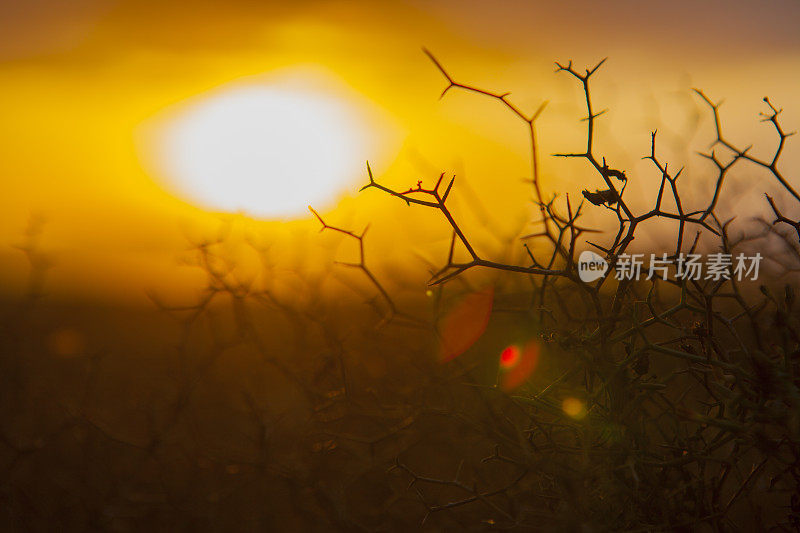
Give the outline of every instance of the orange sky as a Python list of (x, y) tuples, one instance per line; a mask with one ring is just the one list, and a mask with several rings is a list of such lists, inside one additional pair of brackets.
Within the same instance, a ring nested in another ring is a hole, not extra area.
[[(553, 74), (552, 61), (571, 59), (582, 65), (610, 56), (595, 84), (596, 105), (612, 110), (600, 122), (600, 147), (620, 166), (641, 177), (639, 194), (648, 190), (647, 166), (638, 159), (648, 148), (648, 132), (657, 127), (664, 133), (664, 152), (702, 175), (703, 163), (669, 140), (670, 131), (678, 133), (698, 107), (687, 91), (697, 85), (716, 98), (725, 98), (726, 127), (733, 139), (768, 147), (772, 132), (757, 121), (765, 93), (783, 108), (787, 130), (800, 128), (800, 6), (795, 2), (580, 2), (297, 2), (289, 6), (270, 2), (69, 1), (0, 2), (0, 262), (0, 282), (16, 293), (25, 270), (24, 260), (10, 245), (20, 243), (30, 216), (38, 213), (46, 219), (41, 245), (55, 260), (49, 288), (53, 293), (142, 301), (146, 290), (166, 291), (191, 287), (192, 278), (179, 263), (188, 236), (207, 234), (221, 219), (178, 198), (164, 179), (145, 166), (137, 139), (142, 125), (173, 105), (242, 78), (310, 65), (335, 77), (354, 97), (376, 111), (375, 136), (395, 139), (382, 153), (364, 154), (388, 183), (405, 187), (444, 171), (455, 172), (466, 181), (453, 201), (467, 222), (477, 219), (470, 199), (479, 194), (489, 219), (486, 225), (509, 237), (521, 229), (528, 214), (528, 164), (524, 126), (493, 102), (454, 92), (439, 102), (443, 80), (420, 50), (423, 45), (433, 50), (457, 78), (497, 91), (512, 91), (514, 102), (531, 111), (545, 99), (551, 102), (539, 123), (545, 190), (577, 194), (595, 178), (578, 162), (557, 161), (545, 155), (579, 146), (582, 141), (580, 94), (573, 80)], [(438, 261), (449, 231), (440, 220), (371, 191), (358, 195), (355, 190), (327, 215), (331, 221), (358, 228), (372, 220), (370, 245), (387, 273), (406, 264), (419, 269), (414, 251)], [(320, 237), (311, 218), (286, 223), (238, 221), (237, 231), (256, 235), (260, 242), (274, 242), (280, 268), (327, 269), (334, 242)], [(790, 143), (783, 166), (790, 180), (800, 168), (800, 152)], [(691, 147), (704, 150), (709, 133), (707, 115), (704, 119)], [(499, 243), (478, 226), (478, 243), (489, 251)]]

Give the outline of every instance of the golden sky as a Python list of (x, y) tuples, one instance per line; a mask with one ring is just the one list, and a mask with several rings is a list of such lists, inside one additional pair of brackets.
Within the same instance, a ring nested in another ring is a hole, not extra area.
[[(600, 147), (621, 167), (641, 178), (637, 195), (648, 190), (647, 166), (638, 159), (647, 152), (651, 129), (662, 130), (665, 154), (702, 175), (704, 168), (690, 150), (707, 148), (709, 117), (688, 91), (693, 85), (726, 102), (723, 112), (730, 137), (768, 149), (772, 132), (757, 121), (765, 94), (784, 109), (786, 129), (800, 129), (800, 4), (794, 1), (664, 2), (619, 1), (501, 2), (266, 2), (37, 0), (20, 2), (2, 0), (0, 14), (0, 283), (17, 293), (26, 265), (12, 245), (20, 243), (32, 215), (44, 217), (41, 246), (53, 259), (50, 290), (64, 295), (143, 301), (146, 290), (167, 291), (190, 287), (193, 279), (179, 263), (188, 240), (215, 231), (221, 216), (193, 205), (147, 162), (142, 139), (151, 123), (182, 104), (230, 84), (286, 72), (322, 72), (331, 85), (322, 88), (362, 108), (377, 146), (363, 155), (385, 182), (406, 188), (422, 178), (427, 185), (442, 171), (459, 175), (456, 211), (507, 239), (523, 228), (529, 212), (529, 166), (524, 126), (494, 102), (455, 92), (439, 100), (445, 81), (420, 50), (429, 47), (457, 79), (497, 91), (511, 91), (514, 103), (531, 112), (544, 100), (551, 102), (538, 123), (544, 189), (577, 195), (596, 178), (579, 162), (556, 161), (546, 154), (573, 149), (583, 142), (581, 95), (573, 80), (553, 73), (553, 61), (573, 59), (580, 66), (610, 56), (595, 84), (596, 106), (611, 109), (600, 124)], [(369, 245), (388, 271), (423, 255), (439, 262), (449, 232), (441, 220), (372, 191), (357, 194), (357, 185), (367, 179), (354, 175), (352, 192), (324, 214), (329, 221), (357, 229), (372, 221)], [(287, 269), (319, 256), (315, 271), (327, 268), (334, 243), (317, 233), (317, 223), (305, 215), (291, 222), (237, 220), (237, 228), (262, 243), (275, 243), (278, 263)], [(800, 168), (800, 153), (790, 143), (783, 167), (791, 180)], [(477, 241), (489, 251), (500, 243), (486, 231)], [(691, 130), (691, 116), (703, 113), (698, 131)], [(690, 145), (674, 141), (687, 133)]]

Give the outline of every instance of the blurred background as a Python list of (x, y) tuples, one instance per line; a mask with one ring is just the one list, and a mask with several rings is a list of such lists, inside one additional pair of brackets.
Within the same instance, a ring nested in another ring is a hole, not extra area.
[[(715, 137), (713, 116), (691, 88), (719, 101), (725, 138), (757, 157), (770, 158), (778, 137), (762, 116), (768, 95), (788, 132), (800, 128), (800, 4), (796, 0), (730, 1), (366, 1), (0, 0), (0, 530), (408, 531), (426, 522), (435, 530), (510, 528), (574, 531), (687, 528), (701, 523), (761, 527), (763, 515), (780, 524), (800, 524), (795, 491), (783, 446), (798, 440), (796, 338), (790, 335), (792, 287), (753, 293), (768, 300), (764, 330), (716, 326), (723, 351), (743, 365), (711, 364), (708, 331), (696, 307), (670, 317), (667, 356), (640, 350), (633, 326), (607, 346), (602, 308), (595, 309), (581, 286), (545, 291), (536, 277), (474, 269), (442, 288), (426, 284), (447, 259), (452, 230), (440, 214), (368, 188), (367, 160), (377, 181), (400, 191), (457, 176), (448, 205), (481, 257), (513, 264), (530, 264), (518, 237), (537, 231), (528, 125), (493, 98), (453, 89), (422, 48), (429, 49), (454, 80), (506, 97), (527, 117), (547, 103), (535, 124), (540, 184), (545, 200), (559, 194), (558, 209), (604, 185), (587, 161), (552, 157), (552, 153), (585, 151), (585, 94), (575, 78), (555, 68), (570, 61), (579, 72), (609, 58), (591, 79), (596, 112), (595, 152), (629, 176), (624, 199), (639, 213), (651, 209), (662, 175), (648, 160), (652, 131), (658, 130), (658, 157), (681, 175), (684, 209), (706, 207), (717, 169), (704, 157)], [(736, 231), (762, 230), (754, 219), (771, 216), (765, 192), (794, 220), (797, 206), (764, 170), (741, 161), (727, 175), (717, 212), (737, 219)], [(675, 225), (663, 220), (641, 225), (630, 251), (672, 252)], [(711, 411), (732, 393), (750, 394), (754, 422), (745, 424)], [(586, 203), (582, 225), (614, 231), (616, 215)], [(800, 153), (790, 137), (779, 164), (784, 177), (797, 185)], [(796, 239), (789, 231), (783, 250), (797, 266)], [(752, 342), (772, 358), (766, 363), (738, 345)], [(626, 303), (647, 294), (630, 285)], [(321, 221), (353, 234), (321, 229)], [(617, 315), (639, 320), (623, 306)]]
[[(722, 100), (725, 135), (763, 155), (771, 151), (774, 132), (758, 121), (765, 94), (780, 108), (788, 130), (798, 123), (800, 111), (794, 104), (800, 87), (800, 7), (795, 1), (615, 2), (294, 2), (71, 1), (36, 1), (0, 3), (0, 181), (0, 282), (6, 295), (19, 295), (28, 271), (25, 259), (17, 250), (32, 220), (41, 222), (39, 244), (52, 260), (47, 290), (55, 298), (146, 305), (148, 290), (179, 297), (191, 295), (199, 282), (191, 269), (181, 267), (180, 253), (190, 242), (232, 224), (261, 243), (270, 242), (281, 269), (326, 269), (334, 253), (304, 205), (312, 204), (335, 223), (357, 231), (372, 222), (369, 244), (380, 268), (393, 278), (426, 270), (419, 256), (441, 263), (450, 232), (440, 219), (373, 191), (357, 192), (367, 179), (363, 162), (369, 159), (377, 177), (398, 188), (431, 184), (442, 171), (458, 177), (452, 206), (462, 223), (474, 227), (480, 247), (490, 256), (500, 241), (530, 229), (530, 159), (526, 125), (493, 100), (454, 90), (439, 101), (446, 81), (420, 49), (428, 47), (458, 81), (502, 93), (528, 114), (549, 102), (537, 124), (544, 196), (559, 192), (579, 199), (580, 189), (600, 186), (584, 162), (558, 160), (548, 154), (579, 149), (584, 133), (582, 93), (572, 78), (554, 73), (554, 61), (574, 61), (579, 68), (609, 57), (594, 85), (595, 107), (609, 110), (598, 122), (598, 144), (616, 166), (632, 175), (629, 198), (644, 197), (655, 188), (659, 177), (641, 157), (649, 152), (649, 131), (659, 129), (661, 154), (675, 168), (685, 166), (699, 183), (712, 168), (692, 152), (707, 149), (713, 135), (709, 113), (689, 89), (699, 86), (714, 100)], [(288, 88), (301, 95), (282, 119), (317, 133), (291, 145), (294, 170), (288, 171), (257, 154), (258, 142), (232, 155), (239, 134), (269, 146), (269, 135), (288, 126), (269, 115), (275, 92)], [(723, 198), (741, 216), (763, 208), (741, 198), (760, 175), (753, 168), (737, 171), (730, 180), (733, 192)], [(323, 185), (297, 177), (312, 172), (321, 146), (338, 155), (333, 162), (321, 159)], [(784, 175), (792, 176), (800, 166), (798, 150), (787, 150), (783, 160)], [(217, 174), (192, 175), (191, 161), (201, 168), (217, 166)], [(265, 90), (265, 106), (241, 93)], [(315, 105), (327, 106), (332, 113), (319, 115)], [(198, 139), (186, 138), (186, 131), (199, 131)]]

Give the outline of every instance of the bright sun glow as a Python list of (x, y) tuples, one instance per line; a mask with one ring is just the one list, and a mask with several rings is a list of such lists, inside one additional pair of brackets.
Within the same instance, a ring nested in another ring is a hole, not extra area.
[(370, 135), (362, 117), (347, 101), (319, 91), (278, 84), (233, 86), (197, 102), (168, 123), (161, 135), (159, 165), (178, 193), (199, 206), (216, 211), (243, 212), (256, 217), (287, 219), (307, 214), (306, 206), (328, 207), (363, 180), (364, 160), (370, 157)]

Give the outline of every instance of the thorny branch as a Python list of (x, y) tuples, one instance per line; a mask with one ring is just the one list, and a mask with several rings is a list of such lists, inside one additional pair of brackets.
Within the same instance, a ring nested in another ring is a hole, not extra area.
[[(549, 449), (553, 456), (572, 453), (564, 438), (575, 431), (575, 451), (601, 458), (605, 453), (619, 454), (615, 462), (630, 475), (624, 485), (631, 501), (639, 499), (635, 494), (654, 479), (674, 479), (691, 466), (699, 476), (711, 475), (713, 481), (699, 502), (693, 519), (683, 520), (669, 514), (670, 498), (691, 489), (677, 479), (658, 519), (676, 526), (709, 522), (717, 528), (731, 525), (727, 513), (745, 495), (753, 507), (753, 480), (768, 468), (772, 473), (771, 485), (800, 486), (800, 430), (797, 419), (800, 406), (800, 329), (791, 312), (795, 294), (788, 284), (783, 302), (762, 285), (763, 300), (753, 302), (740, 281), (729, 275), (717, 280), (648, 279), (646, 297), (640, 295), (643, 283), (620, 280), (609, 294), (600, 290), (613, 280), (612, 272), (621, 255), (626, 253), (643, 223), (658, 220), (678, 223), (671, 260), (696, 252), (702, 231), (718, 238), (721, 251), (729, 254), (751, 243), (755, 237), (731, 238), (730, 220), (723, 222), (716, 212), (726, 176), (737, 161), (748, 161), (769, 171), (791, 198), (800, 198), (778, 167), (788, 136), (779, 122), (780, 111), (765, 97), (769, 112), (761, 115), (778, 133), (778, 143), (771, 159), (759, 160), (723, 137), (718, 103), (714, 103), (700, 90), (695, 91), (712, 109), (718, 144), (733, 155), (726, 163), (714, 152), (701, 155), (715, 164), (718, 176), (705, 208), (687, 212), (679, 189), (684, 168), (674, 172), (658, 157), (656, 131), (652, 131), (650, 153), (645, 156), (661, 176), (654, 205), (642, 211), (625, 201), (628, 173), (612, 167), (596, 150), (596, 121), (605, 111), (595, 111), (590, 83), (606, 59), (580, 72), (571, 62), (556, 64), (556, 72), (565, 72), (577, 80), (584, 91), (587, 129), (585, 151), (553, 154), (557, 157), (587, 160), (605, 188), (582, 192), (586, 201), (615, 213), (618, 225), (610, 243), (586, 243), (605, 253), (611, 268), (594, 284), (580, 282), (575, 257), (583, 234), (596, 231), (576, 224), (584, 203), (574, 209), (567, 195), (565, 217), (555, 209), (556, 198), (543, 201), (533, 124), (545, 106), (529, 116), (508, 100), (509, 93), (489, 91), (456, 81), (430, 51), (423, 50), (448, 82), (442, 97), (453, 87), (496, 99), (531, 128), (533, 184), (545, 229), (523, 238), (543, 238), (552, 246), (548, 261), (536, 260), (539, 252), (524, 244), (530, 267), (484, 260), (446, 206), (455, 178), (440, 192), (444, 172), (430, 189), (421, 184), (400, 192), (377, 182), (368, 163), (369, 183), (361, 189), (374, 188), (411, 204), (440, 211), (452, 229), (453, 237), (447, 262), (429, 282), (440, 286), (475, 266), (527, 274), (539, 280), (530, 309), (538, 309), (541, 338), (555, 350), (578, 357), (578, 366), (534, 395), (514, 396), (532, 422), (525, 445), (509, 447), (522, 457)], [(405, 470), (426, 509), (426, 515), (479, 501), (489, 494), (460, 481), (423, 477), (398, 460), (393, 469)], [(588, 421), (577, 427), (556, 403), (545, 399), (543, 394), (568, 393), (577, 386), (571, 378), (583, 375)], [(465, 498), (434, 505), (415, 486), (420, 483), (452, 487), (468, 493)], [(608, 441), (588, 428), (615, 425), (635, 440), (632, 448), (613, 452)], [(649, 359), (659, 354), (678, 363), (676, 369), (659, 379), (649, 371)], [(619, 509), (614, 528), (655, 527), (656, 521), (630, 518), (628, 510)], [(757, 450), (766, 456), (745, 477), (738, 474), (739, 458)], [(783, 215), (772, 197), (766, 196), (776, 222), (791, 225), (800, 239), (800, 222)], [(522, 461), (523, 475), (497, 492), (506, 492), (528, 475), (550, 477), (539, 467)], [(591, 312), (581, 314), (563, 303), (570, 293), (587, 302)], [(453, 246), (458, 240), (472, 259), (461, 263), (453, 261)], [(700, 388), (709, 400), (687, 408), (687, 396)], [(493, 509), (512, 526), (522, 525), (518, 515), (502, 509)], [(778, 325), (784, 331), (778, 344), (768, 342), (769, 332)], [(661, 450), (638, 448), (658, 434)], [(683, 394), (669, 394), (667, 386), (688, 385)], [(769, 408), (779, 404), (788, 409), (790, 414)], [(687, 243), (687, 229), (695, 230), (694, 238)], [(740, 477), (739, 485), (732, 485), (733, 471)], [(796, 514), (783, 524), (798, 524)], [(649, 485), (647, 499), (659, 489)], [(790, 428), (784, 425), (788, 415), (793, 421)], [(664, 207), (668, 197), (675, 210)], [(576, 509), (579, 516), (588, 510)]]
[[(718, 105), (697, 91), (711, 109), (717, 132), (712, 151), (704, 155), (716, 168), (713, 190), (696, 211), (687, 209), (682, 187), (692, 176), (661, 159), (654, 131), (646, 158), (656, 176), (657, 196), (643, 208), (624, 194), (629, 180), (647, 179), (616, 168), (600, 154), (592, 85), (605, 59), (587, 70), (556, 62), (557, 73), (570, 75), (584, 91), (587, 132), (584, 149), (554, 155), (586, 162), (598, 183), (577, 203), (568, 195), (543, 196), (534, 125), (545, 106), (530, 115), (514, 105), (507, 93), (487, 91), (459, 82), (426, 50), (449, 86), (497, 100), (526, 124), (531, 138), (532, 180), (541, 229), (521, 237), (525, 265), (487, 260), (447, 204), (456, 181), (441, 174), (429, 189), (420, 181), (408, 189), (392, 189), (376, 180), (368, 164), (369, 189), (377, 189), (412, 206), (438, 211), (452, 232), (446, 264), (432, 274), (438, 295), (453, 289), (451, 282), (475, 266), (524, 276), (532, 285), (528, 295), (496, 295), (499, 304), (521, 324), (512, 339), (506, 331), (494, 332), (503, 346), (524, 339), (538, 347), (542, 363), (524, 384), (510, 391), (496, 385), (503, 372), (494, 354), (483, 348), (443, 366), (430, 361), (431, 327), (399, 335), (391, 328), (341, 327), (333, 315), (342, 311), (316, 300), (307, 306), (280, 298), (273, 287), (242, 278), (221, 249), (228, 234), (192, 244), (196, 265), (205, 275), (205, 286), (194, 303), (172, 306), (151, 295), (158, 308), (179, 320), (177, 343), (158, 355), (173, 365), (169, 386), (137, 401), (145, 429), (133, 436), (87, 411), (108, 401), (95, 387), (100, 355), (58, 363), (82, 379), (75, 392), (48, 396), (38, 416), (5, 416), (0, 427), (0, 513), (52, 518), (55, 513), (36, 504), (24, 476), (41, 470), (39, 485), (58, 485), (45, 501), (58, 501), (80, 489), (93, 496), (64, 504), (95, 518), (81, 522), (88, 527), (141, 529), (151, 519), (174, 528), (175, 516), (198, 524), (255, 506), (270, 523), (285, 502), (295, 529), (405, 530), (421, 524), (442, 530), (481, 529), (643, 531), (762, 528), (788, 532), (800, 526), (800, 329), (793, 273), (800, 262), (797, 193), (779, 165), (788, 138), (772, 101), (763, 117), (778, 133), (777, 147), (769, 158), (760, 160), (723, 137)], [(757, 245), (765, 235), (781, 235), (789, 250), (785, 286), (772, 279), (757, 288), (735, 278), (618, 280), (610, 273), (644, 226), (658, 220), (675, 226), (671, 258), (701, 250), (701, 232), (727, 255)], [(762, 221), (770, 233), (740, 234), (719, 208), (731, 167), (745, 160), (767, 171), (787, 193), (782, 197), (765, 197), (775, 221)], [(0, 369), (12, 385), (3, 389), (7, 415), (40, 398), (33, 349), (23, 335), (21, 313), (5, 323), (8, 341)], [(322, 228), (358, 242), (358, 261), (342, 264), (360, 271), (369, 282), (382, 323), (399, 319), (425, 327), (430, 324), (402, 311), (400, 302), (367, 264), (365, 235), (330, 224), (312, 209)], [(609, 272), (592, 284), (580, 281), (576, 256), (587, 244), (602, 252), (610, 264)], [(218, 380), (238, 367), (226, 358), (249, 352), (264, 365), (245, 364), (231, 396)], [(609, 234), (582, 225), (578, 219), (590, 209), (607, 210), (617, 222)], [(202, 429), (223, 420), (225, 446), (204, 441)], [(22, 248), (35, 268), (47, 266), (32, 237)], [(115, 477), (98, 457), (117, 457), (131, 469)], [(466, 250), (467, 261), (456, 260), (456, 246)], [(279, 414), (282, 405), (295, 402), (301, 407)], [(53, 420), (31, 430), (30, 420)], [(266, 266), (268, 252), (253, 245)], [(38, 297), (42, 287), (34, 282), (30, 296)], [(274, 494), (286, 499), (261, 505)], [(40, 523), (22, 521), (23, 529)]]

